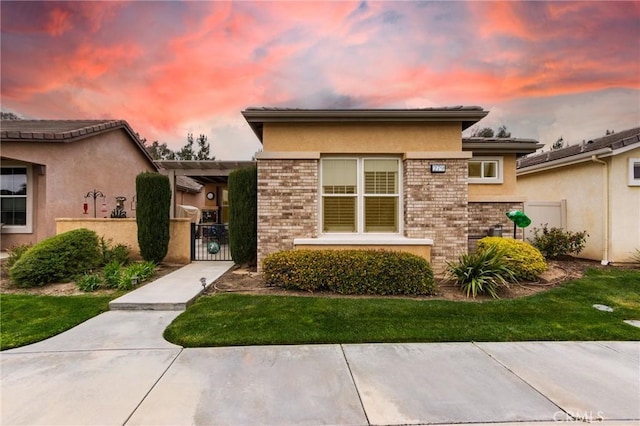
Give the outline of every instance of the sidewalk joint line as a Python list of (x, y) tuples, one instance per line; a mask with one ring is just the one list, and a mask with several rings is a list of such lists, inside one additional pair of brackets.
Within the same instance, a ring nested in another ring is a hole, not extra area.
[(342, 353), (353, 384), (355, 389), (363, 411), (367, 424), (367, 425), (371, 425), (371, 423), (368, 417), (362, 398), (351, 369), (350, 364), (344, 351), (344, 346), (341, 344), (339, 344)]
[(530, 383), (520, 376), (505, 364), (481, 347), (477, 345), (477, 342), (471, 342), (473, 346), (477, 348), (491, 359), (502, 367), (541, 396), (555, 406), (564, 413), (568, 415), (574, 421), (579, 421), (579, 419), (574, 416), (569, 412), (567, 411)]
[(126, 425), (145, 400), (154, 389), (160, 381), (173, 365), (184, 350), (184, 347), (181, 347), (179, 351), (174, 358), (167, 367), (158, 378), (152, 385), (126, 419), (123, 423), (123, 425)]

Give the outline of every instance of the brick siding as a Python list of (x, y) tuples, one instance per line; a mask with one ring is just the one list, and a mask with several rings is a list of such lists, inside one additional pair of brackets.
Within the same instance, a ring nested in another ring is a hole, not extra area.
[[(488, 228), (497, 224), (501, 224), (503, 228), (503, 236), (508, 237), (513, 237), (513, 223), (506, 216), (507, 212), (513, 210), (523, 210), (523, 203), (519, 202), (469, 202), (468, 208), (469, 212), (469, 252), (474, 252), (476, 246), (477, 240), (482, 237), (487, 236)], [(523, 228), (517, 228), (516, 235), (517, 239), (523, 239)]]
[[(405, 160), (403, 169), (404, 187), (404, 235), (409, 238), (431, 238), (434, 242), (431, 253), (431, 263), (435, 273), (440, 274), (444, 271), (447, 261), (455, 261), (460, 254), (468, 252), (468, 234), (467, 183), (468, 169), (467, 160), (451, 160)], [(446, 173), (430, 173), (430, 164), (446, 164)]]
[(293, 249), (293, 238), (317, 238), (318, 204), (318, 160), (259, 160), (257, 164), (258, 168), (258, 222), (257, 226), (258, 240), (258, 271), (261, 271), (262, 260), (269, 254), (280, 250)]

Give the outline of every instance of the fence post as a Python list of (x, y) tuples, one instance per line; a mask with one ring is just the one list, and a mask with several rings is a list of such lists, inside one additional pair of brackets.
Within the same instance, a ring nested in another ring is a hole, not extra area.
[(190, 231), (191, 229), (190, 236), (190, 259), (191, 261), (195, 260), (195, 253), (196, 241), (195, 243), (196, 237), (196, 224), (191, 222), (190, 227)]

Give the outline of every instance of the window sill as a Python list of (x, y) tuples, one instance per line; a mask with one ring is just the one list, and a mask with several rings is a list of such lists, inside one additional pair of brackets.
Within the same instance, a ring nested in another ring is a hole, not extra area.
[(356, 236), (350, 235), (340, 235), (338, 236), (322, 236), (318, 238), (298, 238), (294, 239), (294, 245), (315, 245), (319, 246), (326, 245), (360, 245), (367, 246), (371, 245), (390, 246), (433, 246), (433, 240), (426, 238), (409, 238), (392, 235), (387, 237), (378, 235), (373, 236), (365, 235), (360, 235)]
[(0, 232), (3, 234), (32, 234), (32, 228), (29, 226), (22, 226), (6, 225), (2, 225), (0, 228)]

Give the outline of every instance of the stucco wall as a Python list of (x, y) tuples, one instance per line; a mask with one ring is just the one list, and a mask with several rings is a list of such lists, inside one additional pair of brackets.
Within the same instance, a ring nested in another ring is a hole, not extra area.
[(89, 204), (89, 215), (83, 215), (84, 195), (95, 189), (102, 192), (106, 197), (106, 212), (101, 212), (102, 199), (97, 200), (97, 217), (108, 217), (115, 206), (115, 196), (126, 196), (125, 209), (129, 217), (135, 217), (135, 211), (130, 208), (135, 191), (135, 178), (141, 172), (155, 170), (137, 146), (121, 128), (110, 132), (92, 136), (75, 142), (2, 142), (3, 165), (10, 164), (12, 159), (44, 165), (43, 175), (38, 175), (38, 170), (33, 172), (37, 182), (33, 208), (33, 233), (29, 235), (10, 234), (3, 230), (2, 248), (12, 247), (19, 239), (35, 242), (55, 234), (56, 230), (55, 218), (93, 218), (93, 200), (86, 200)]
[(640, 249), (640, 186), (628, 186), (628, 158), (640, 158), (640, 148), (611, 158), (610, 181), (610, 219), (611, 227), (610, 231), (611, 251), (610, 255), (613, 261), (630, 261), (629, 257), (636, 249)]
[(413, 151), (461, 151), (461, 123), (405, 124), (362, 123), (328, 124), (293, 124), (265, 123), (263, 133), (263, 144), (265, 152), (285, 152), (306, 151), (328, 153), (353, 153), (357, 154), (378, 153), (403, 153)]
[(179, 191), (176, 191), (176, 205), (188, 205), (197, 207), (201, 208), (204, 204), (205, 196), (205, 192), (203, 191), (199, 193), (191, 193)]
[[(131, 257), (135, 259), (140, 259), (140, 250), (137, 238), (137, 227), (136, 220), (128, 218), (126, 219), (82, 219), (60, 218), (56, 220), (56, 234), (64, 233), (71, 230), (83, 228), (93, 230), (99, 236), (111, 241), (112, 244), (124, 244), (130, 247), (131, 251)], [(191, 233), (190, 222), (189, 218), (178, 218), (170, 220), (170, 240), (167, 254), (163, 262), (185, 264), (190, 263), (190, 237)]]
[(557, 201), (567, 199), (567, 230), (575, 232), (586, 230), (589, 234), (585, 249), (580, 253), (580, 257), (596, 260), (601, 260), (603, 244), (602, 223), (603, 219), (602, 210), (602, 178), (601, 165), (589, 162), (544, 172), (518, 176), (518, 192), (530, 201)]

